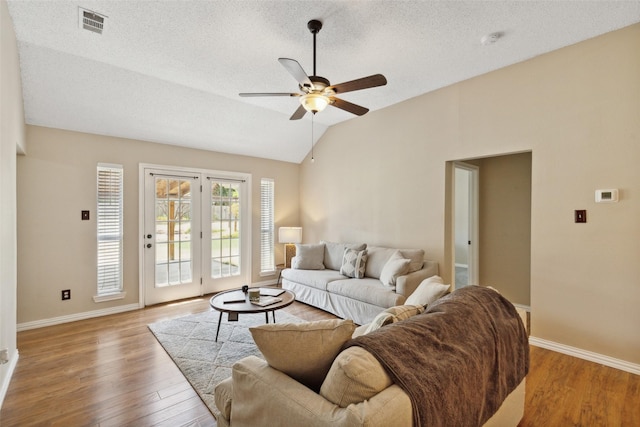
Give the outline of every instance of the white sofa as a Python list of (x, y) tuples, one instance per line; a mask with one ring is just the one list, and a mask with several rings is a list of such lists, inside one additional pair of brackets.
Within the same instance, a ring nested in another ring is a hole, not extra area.
[[(403, 304), (406, 299), (424, 279), (438, 274), (438, 263), (424, 259), (424, 251), (419, 249), (398, 249), (366, 245), (329, 242), (322, 242), (318, 245), (297, 245), (297, 256), (292, 259), (292, 268), (282, 270), (282, 287), (295, 293), (297, 300), (322, 309), (345, 319), (352, 319), (355, 323), (363, 325), (371, 322), (376, 315), (387, 308)], [(367, 258), (364, 271), (364, 278), (350, 278), (340, 272), (343, 262), (345, 249), (366, 250)], [(316, 259), (300, 259), (309, 255)]]

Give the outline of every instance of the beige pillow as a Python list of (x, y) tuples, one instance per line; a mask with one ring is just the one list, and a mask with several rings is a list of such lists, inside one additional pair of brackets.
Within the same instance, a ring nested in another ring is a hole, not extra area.
[(351, 404), (359, 403), (369, 399), (393, 384), (391, 379), (377, 359), (362, 347), (353, 346), (340, 353), (334, 361), (320, 389), (320, 395), (331, 402), (343, 408)]
[(394, 319), (394, 315), (383, 311), (376, 316), (367, 327), (364, 332), (365, 335), (384, 326), (393, 323)]
[(424, 258), (425, 252), (421, 249), (399, 249), (400, 252), (403, 258), (410, 259), (409, 269), (408, 270), (408, 274), (419, 270), (423, 268), (424, 262)]
[(324, 255), (324, 244), (296, 244), (296, 256), (292, 258), (292, 269), (321, 270), (325, 268), (323, 263)]
[(270, 366), (284, 373), (317, 392), (343, 344), (350, 339), (355, 327), (352, 320), (335, 319), (295, 324), (288, 323), (263, 325), (249, 329), (258, 348), (262, 353)]
[(407, 273), (409, 269), (410, 260), (403, 258), (400, 252), (396, 251), (386, 263), (382, 270), (379, 278), (383, 285), (390, 287), (395, 287), (397, 277), (403, 275)]
[(442, 283), (442, 278), (438, 276), (433, 276), (423, 280), (413, 293), (409, 296), (405, 302), (408, 305), (421, 305), (425, 306), (430, 304), (444, 295), (449, 291), (450, 285)]

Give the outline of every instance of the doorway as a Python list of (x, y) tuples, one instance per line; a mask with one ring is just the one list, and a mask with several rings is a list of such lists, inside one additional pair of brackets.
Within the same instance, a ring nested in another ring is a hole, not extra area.
[(479, 168), (471, 164), (460, 162), (454, 162), (453, 174), (454, 202), (454, 225), (453, 229), (454, 267), (453, 276), (456, 289), (467, 286), (478, 284), (479, 267), (478, 216), (478, 187)]
[(250, 277), (250, 210), (248, 192), (250, 177), (242, 174), (224, 172), (141, 165), (141, 227), (142, 232), (141, 259), (141, 301), (148, 305), (196, 296), (242, 286)]

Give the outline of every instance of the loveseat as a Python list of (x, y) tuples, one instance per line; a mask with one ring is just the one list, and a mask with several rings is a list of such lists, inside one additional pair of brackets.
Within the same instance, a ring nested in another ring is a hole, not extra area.
[(434, 302), (423, 314), (418, 306), (400, 306), (389, 310), (397, 320), (351, 340), (355, 326), (351, 320), (329, 320), (299, 324), (272, 324), (251, 328), (251, 332), (266, 361), (251, 355), (233, 365), (231, 377), (215, 386), (215, 415), (219, 426), (245, 427), (276, 426), (330, 426), (409, 427), (457, 425), (472, 426), (516, 426), (524, 413), (525, 378), (529, 368), (529, 352), (527, 335), (521, 317), (512, 304), (491, 289), (474, 286), (458, 290)]
[(360, 244), (349, 244), (323, 241), (317, 244), (296, 245), (296, 256), (292, 258), (292, 267), (282, 271), (282, 287), (295, 293), (297, 300), (322, 309), (345, 319), (351, 319), (356, 323), (362, 325), (370, 322), (378, 313), (387, 308), (403, 304), (405, 300), (418, 286), (425, 279), (438, 274), (438, 263), (424, 259), (424, 251), (420, 249), (398, 249)]

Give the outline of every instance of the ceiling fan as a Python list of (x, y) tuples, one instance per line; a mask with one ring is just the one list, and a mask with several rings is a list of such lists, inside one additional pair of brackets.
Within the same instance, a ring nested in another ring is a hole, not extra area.
[(388, 81), (381, 73), (334, 85), (330, 84), (329, 80), (316, 74), (316, 36), (323, 26), (319, 20), (312, 20), (306, 25), (313, 35), (313, 75), (308, 76), (300, 64), (295, 60), (287, 58), (279, 58), (278, 60), (285, 68), (298, 82), (301, 93), (240, 93), (239, 96), (244, 97), (282, 96), (299, 97), (300, 105), (290, 118), (290, 120), (299, 120), (308, 112), (315, 114), (323, 110), (329, 105), (336, 107), (356, 115), (361, 116), (367, 113), (369, 109), (338, 98), (335, 95), (353, 91), (386, 85)]

